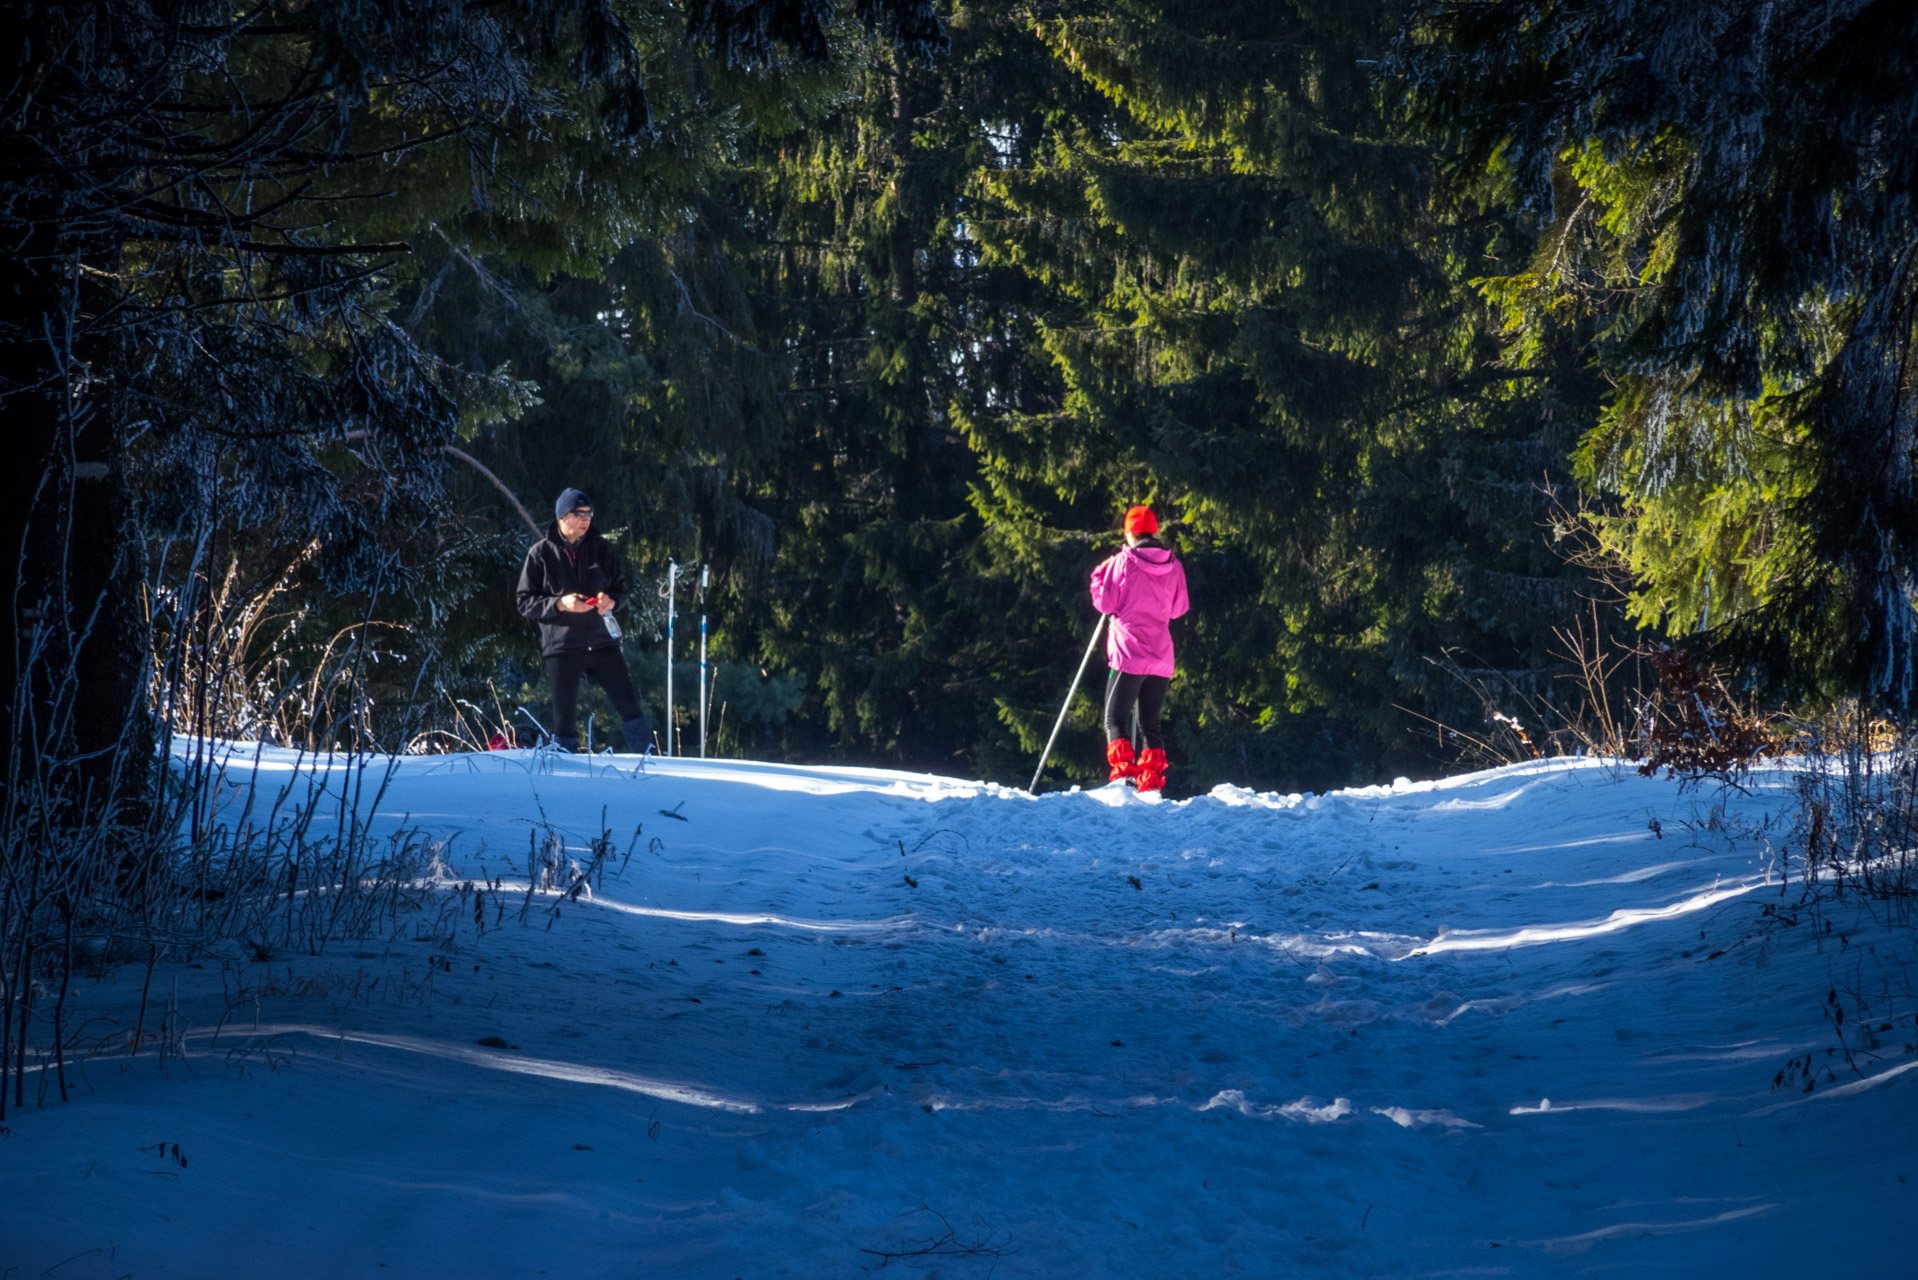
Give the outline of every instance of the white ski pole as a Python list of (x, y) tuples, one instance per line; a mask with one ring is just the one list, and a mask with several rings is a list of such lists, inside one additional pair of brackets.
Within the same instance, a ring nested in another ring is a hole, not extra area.
[(1070, 704), (1082, 679), (1100, 635), (1107, 620), (1107, 615), (1101, 614), (1090, 638), (1081, 662), (1039, 762), (1028, 790), (1035, 794), (1044, 766), (1069, 710)]
[(666, 690), (664, 755), (669, 758), (674, 755), (673, 652), (675, 611), (675, 589), (679, 566), (669, 558), (667, 581), (668, 612), (666, 642)]
[(707, 650), (707, 616), (705, 612), (705, 596), (710, 578), (710, 565), (702, 565), (698, 582), (701, 608), (700, 627), (699, 739), (700, 745), (700, 758), (704, 759), (707, 755), (707, 701), (708, 679)]

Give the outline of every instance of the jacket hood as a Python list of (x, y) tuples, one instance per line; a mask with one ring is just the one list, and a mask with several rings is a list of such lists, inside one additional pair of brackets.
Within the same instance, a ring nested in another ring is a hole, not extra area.
[(1140, 569), (1156, 574), (1169, 573), (1177, 564), (1176, 556), (1170, 549), (1160, 546), (1140, 545), (1127, 548), (1126, 554)]

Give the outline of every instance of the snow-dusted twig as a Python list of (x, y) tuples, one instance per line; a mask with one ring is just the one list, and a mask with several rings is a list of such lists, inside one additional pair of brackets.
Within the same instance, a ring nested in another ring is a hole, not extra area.
[[(903, 1218), (922, 1213), (930, 1214), (940, 1222), (942, 1229), (938, 1235), (921, 1239), (903, 1238), (897, 1250), (881, 1250), (862, 1248), (861, 1252), (879, 1259), (877, 1265), (861, 1268), (865, 1270), (882, 1270), (896, 1261), (930, 1258), (989, 1258), (993, 1260), (988, 1276), (995, 1270), (998, 1261), (1014, 1251), (993, 1245), (993, 1232), (989, 1229), (984, 1237), (971, 1242), (961, 1239), (948, 1219), (942, 1214), (923, 1204), (894, 1217)], [(1010, 1245), (1011, 1239), (1009, 1235), (1004, 1244)]]

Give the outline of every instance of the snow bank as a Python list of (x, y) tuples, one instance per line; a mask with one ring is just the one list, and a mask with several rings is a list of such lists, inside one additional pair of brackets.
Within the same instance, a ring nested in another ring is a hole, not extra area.
[[(93, 1059), (77, 1102), (16, 1113), (0, 1143), (0, 1273), (33, 1276), (848, 1276), (889, 1263), (925, 1276), (1271, 1276), (1575, 1274), (1599, 1266), (1683, 1275), (1827, 1274), (1840, 1240), (1847, 1269), (1903, 1265), (1918, 1064), (1897, 1047), (1806, 1097), (1769, 1088), (1785, 1060), (1832, 1043), (1818, 1011), (1835, 963), (1798, 930), (1762, 930), (1758, 910), (1788, 895), (1775, 847), (1786, 777), (1761, 776), (1750, 795), (1680, 792), (1599, 761), (1546, 761), (1457, 778), (1306, 797), (1221, 787), (1190, 801), (1154, 804), (1107, 791), (1047, 794), (894, 771), (500, 753), (398, 760), (377, 820), (451, 838), (449, 872), (523, 892), (528, 833), (553, 828), (577, 852), (607, 829), (631, 861), (547, 927), (504, 922), (452, 946), (414, 935), (254, 965), (165, 971), (190, 1022), (183, 1061)], [(285, 752), (234, 758), (228, 794), (328, 772)], [(89, 1000), (123, 1018), (139, 992), (121, 973)]]

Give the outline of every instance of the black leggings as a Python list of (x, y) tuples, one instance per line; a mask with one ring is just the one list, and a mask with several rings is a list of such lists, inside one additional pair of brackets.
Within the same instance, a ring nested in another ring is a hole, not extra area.
[[(578, 736), (576, 720), (579, 683), (583, 675), (591, 674), (602, 687), (623, 724), (645, 719), (622, 653), (619, 648), (609, 645), (597, 649), (568, 651), (546, 657), (554, 715), (553, 733), (560, 743), (572, 743)], [(629, 742), (631, 750), (643, 750), (642, 744)]]
[(1162, 722), (1162, 711), (1171, 683), (1171, 677), (1118, 672), (1114, 669), (1109, 674), (1104, 706), (1105, 729), (1108, 741), (1131, 736), (1130, 719), (1136, 705), (1145, 748), (1164, 750), (1165, 744)]

